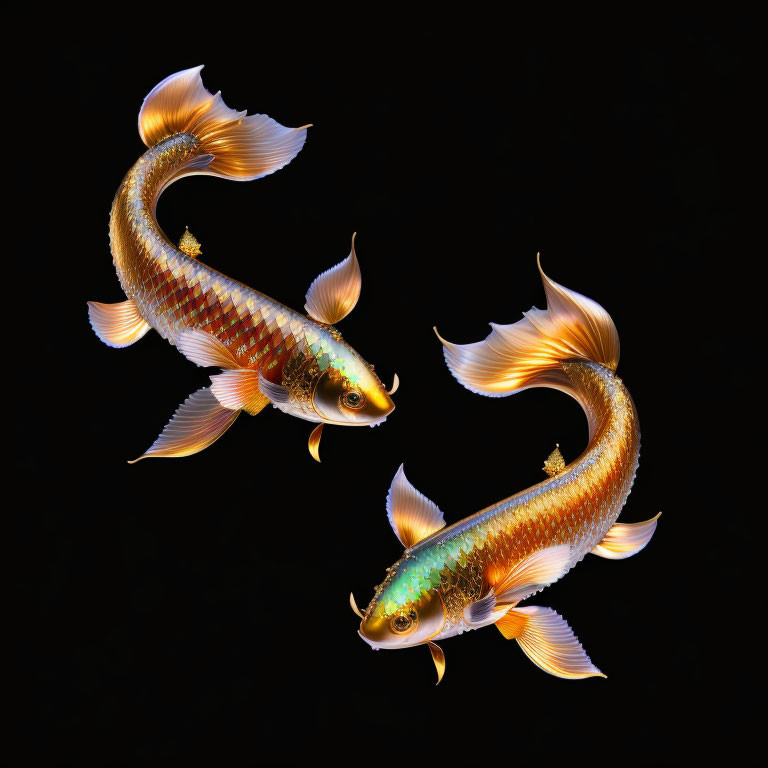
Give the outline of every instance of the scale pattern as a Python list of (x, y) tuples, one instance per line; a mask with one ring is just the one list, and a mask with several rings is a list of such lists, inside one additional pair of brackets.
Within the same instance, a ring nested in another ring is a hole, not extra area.
[(110, 237), (115, 267), (126, 295), (135, 301), (145, 321), (172, 343), (186, 329), (196, 328), (214, 335), (231, 350), (242, 367), (260, 370), (268, 380), (281, 384), (288, 361), (292, 370), (314, 368), (320, 371), (330, 368), (342, 370), (353, 384), (364, 364), (334, 329), (315, 322), (257, 291), (224, 275), (182, 252), (169, 241), (156, 222), (155, 209), (160, 194), (172, 181), (190, 171), (200, 156), (200, 147), (196, 138), (188, 134), (180, 134), (166, 139), (146, 152), (126, 175), (114, 200), (110, 222)]
[(389, 571), (366, 612), (366, 618), (373, 613), (389, 616), (408, 608), (424, 595), (438, 590), (445, 606), (446, 632), (461, 622), (464, 608), (482, 596), (516, 564), (537, 550), (566, 543), (572, 547), (571, 568), (602, 540), (615, 521), (630, 491), (638, 464), (640, 435), (636, 410), (628, 392), (619, 378), (611, 371), (595, 362), (564, 363), (563, 367), (588, 415), (593, 434), (587, 450), (560, 474), (436, 533), (410, 549)]

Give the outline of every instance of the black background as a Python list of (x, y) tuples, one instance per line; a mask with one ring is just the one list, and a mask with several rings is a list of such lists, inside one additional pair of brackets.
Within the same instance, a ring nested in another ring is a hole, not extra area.
[[(127, 47), (116, 24), (97, 43), (82, 31), (67, 44), (69, 130), (56, 149), (70, 170), (37, 191), (41, 219), (53, 192), (68, 221), (55, 240), (58, 258), (38, 276), (55, 301), (54, 387), (47, 378), (44, 407), (15, 414), (28, 423), (26, 449), (12, 465), (30, 500), (16, 522), (24, 565), (18, 586), (29, 613), (20, 755), (41, 761), (282, 762), (399, 765), (528, 760), (548, 765), (581, 758), (597, 764), (742, 763), (755, 759), (755, 711), (747, 702), (757, 669), (749, 651), (751, 543), (744, 523), (761, 512), (732, 491), (746, 472), (733, 426), (740, 403), (756, 401), (748, 329), (764, 321), (755, 299), (759, 255), (747, 240), (751, 133), (759, 97), (749, 79), (756, 57), (747, 19), (681, 16), (647, 19), (542, 19), (503, 30), (489, 17), (479, 28), (408, 25), (344, 30), (297, 19), (276, 35), (235, 30), (233, 39), (191, 41), (189, 30), (169, 29)], [(537, 250), (552, 278), (599, 301), (612, 315), (623, 343), (619, 371), (636, 401), (643, 431), (640, 470), (621, 520), (634, 523), (664, 510), (656, 535), (641, 555), (619, 563), (592, 557), (535, 599), (564, 615), (607, 680), (565, 681), (547, 676), (492, 627), (444, 642), (448, 670), (439, 688), (427, 649), (373, 653), (359, 638), (347, 594), (364, 606), (401, 549), (384, 516), (387, 489), (401, 461), (413, 483), (442, 507), (449, 523), (542, 480), (541, 463), (558, 441), (568, 462), (586, 446), (586, 422), (576, 403), (556, 391), (532, 390), (508, 399), (482, 398), (463, 389), (448, 373), (432, 325), (453, 342), (484, 339), (490, 322), (511, 323), (544, 298), (534, 261)], [(242, 417), (218, 443), (196, 457), (126, 464), (150, 445), (180, 402), (208, 380), (154, 332), (124, 351), (103, 346), (88, 327), (85, 300), (122, 301), (108, 248), (107, 214), (119, 180), (143, 151), (135, 126), (141, 99), (163, 76), (202, 63), (204, 83), (232, 106), (266, 113), (286, 125), (315, 124), (299, 157), (272, 177), (242, 185), (200, 176), (174, 185), (159, 202), (158, 221), (174, 240), (187, 224), (203, 245), (203, 261), (299, 310), (314, 276), (346, 256), (353, 230), (363, 273), (362, 299), (339, 329), (385, 380), (402, 379), (395, 413), (378, 430), (326, 428), (318, 465), (305, 448), (311, 425), (269, 408), (256, 418)]]

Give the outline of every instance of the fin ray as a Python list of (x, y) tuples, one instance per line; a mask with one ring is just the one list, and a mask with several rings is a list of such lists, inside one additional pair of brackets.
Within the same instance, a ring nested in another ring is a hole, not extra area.
[(619, 523), (614, 524), (600, 543), (590, 552), (606, 559), (625, 559), (641, 551), (649, 542), (657, 528), (657, 521), (661, 514), (661, 511), (653, 518), (647, 521), (633, 524)]
[(258, 387), (258, 377), (257, 372), (250, 369), (241, 368), (233, 370), (227, 370), (222, 373), (211, 376), (211, 391), (222, 406), (231, 410), (238, 410), (243, 409), (251, 415), (257, 415), (270, 401), (261, 393)]
[(569, 360), (585, 360), (599, 363), (612, 370), (617, 368), (619, 357), (619, 339), (614, 323), (606, 311), (596, 302), (549, 279), (538, 262), (547, 300), (547, 310), (530, 309), (519, 322), (509, 325), (491, 324), (492, 332), (484, 341), (463, 345), (448, 342), (438, 336), (443, 344), (446, 363), (456, 379), (473, 392), (498, 397), (510, 395), (530, 387), (550, 387), (570, 392), (570, 384), (562, 369), (562, 363)]
[(228, 370), (240, 368), (239, 364), (231, 351), (217, 338), (211, 334), (199, 329), (190, 329), (181, 333), (176, 340), (176, 346), (190, 361), (202, 367), (217, 367)]
[(520, 601), (558, 580), (568, 568), (571, 554), (570, 544), (562, 544), (536, 551), (515, 565), (505, 574), (498, 579), (491, 578), (497, 604), (512, 604)]
[(209, 388), (205, 387), (192, 394), (177, 410), (174, 415), (150, 448), (143, 455), (128, 463), (135, 463), (142, 459), (152, 457), (181, 457), (194, 454), (206, 448), (218, 439), (234, 422), (241, 411), (223, 408)]
[(139, 114), (139, 133), (148, 148), (177, 133), (190, 133), (199, 140), (202, 152), (214, 156), (203, 168), (194, 168), (189, 172), (206, 173), (236, 180), (250, 180), (270, 174), (290, 162), (303, 147), (306, 137), (306, 126), (295, 129), (285, 127), (265, 115), (256, 114), (247, 116), (246, 112), (229, 109), (219, 94), (211, 94), (204, 86), (200, 75), (202, 65), (170, 75), (156, 86), (145, 99)]
[(88, 301), (88, 307), (90, 324), (100, 340), (109, 346), (116, 348), (123, 348), (131, 345), (143, 337), (151, 327), (140, 315), (136, 304), (131, 298), (125, 301), (111, 304)]
[(514, 638), (531, 661), (549, 674), (562, 678), (577, 679), (595, 676), (606, 677), (598, 668), (594, 666), (575, 635), (565, 620), (554, 610), (537, 606), (524, 607), (511, 610), (497, 622), (497, 626), (506, 639)]
[(359, 298), (361, 290), (361, 273), (354, 246), (355, 235), (353, 235), (350, 255), (338, 264), (322, 273), (313, 281), (306, 295), (305, 309), (312, 318), (322, 323), (333, 324), (342, 319), (353, 310)]
[(402, 464), (396, 474), (390, 487), (387, 499), (387, 515), (394, 532), (406, 549), (411, 547), (431, 534), (445, 526), (445, 521), (442, 511), (430, 500), (416, 489), (407, 479)]

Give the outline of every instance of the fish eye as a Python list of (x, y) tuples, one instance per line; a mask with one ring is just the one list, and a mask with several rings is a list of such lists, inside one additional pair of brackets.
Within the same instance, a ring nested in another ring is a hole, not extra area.
[(364, 397), (357, 389), (351, 389), (343, 393), (341, 401), (344, 406), (351, 409), (359, 409), (364, 404)]
[(398, 634), (402, 634), (408, 632), (412, 627), (418, 615), (412, 610), (406, 615), (401, 614), (394, 617), (391, 622), (391, 626), (394, 632)]

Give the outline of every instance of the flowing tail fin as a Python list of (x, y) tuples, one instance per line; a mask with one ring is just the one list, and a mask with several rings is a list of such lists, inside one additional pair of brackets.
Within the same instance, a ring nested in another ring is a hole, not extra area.
[(614, 323), (606, 311), (595, 302), (552, 281), (544, 274), (537, 256), (547, 300), (547, 310), (532, 309), (524, 313), (524, 318), (511, 326), (491, 324), (492, 332), (484, 341), (463, 345), (450, 343), (438, 336), (443, 344), (446, 363), (456, 379), (472, 392), (495, 397), (507, 396), (531, 387), (551, 387), (573, 394), (562, 364), (568, 361), (592, 361), (615, 371), (619, 358), (619, 338)]
[(306, 141), (306, 126), (299, 128), (286, 128), (265, 115), (252, 115), (231, 109), (225, 105), (220, 94), (212, 94), (203, 86), (200, 66), (171, 75), (156, 86), (145, 99), (139, 114), (139, 132), (144, 143), (150, 148), (174, 134), (185, 133), (194, 135), (200, 143), (202, 153), (211, 156), (206, 168), (190, 167), (189, 172), (202, 173), (243, 181), (259, 178), (280, 169), (297, 155)]

